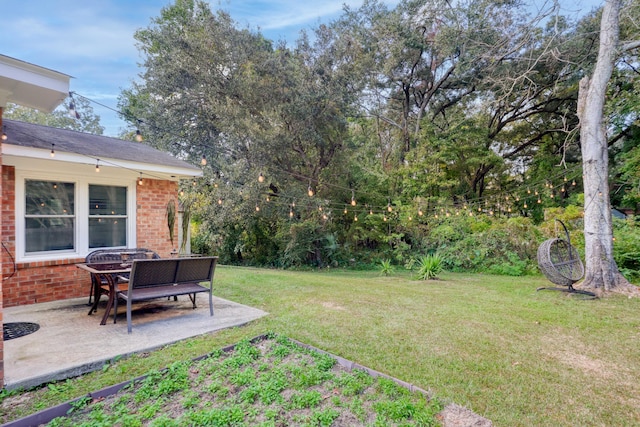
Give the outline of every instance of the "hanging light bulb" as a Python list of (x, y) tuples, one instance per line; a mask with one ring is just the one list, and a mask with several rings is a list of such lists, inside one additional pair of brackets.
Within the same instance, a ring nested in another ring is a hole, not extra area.
[(219, 205), (222, 205), (223, 201), (220, 197), (217, 202)]
[(54, 148), (55, 144), (52, 143), (51, 146), (50, 156), (51, 158), (55, 157), (55, 153)]
[(527, 203), (525, 202), (523, 206), (525, 210), (526, 209), (528, 208), (528, 207)]
[(256, 204), (255, 208), (256, 212), (259, 212), (260, 211), (260, 207)]
[(352, 190), (351, 205), (352, 206), (356, 206), (357, 203), (356, 203), (354, 195), (354, 190)]
[(3, 125), (3, 129), (1, 137), (0, 137), (2, 141), (5, 141), (9, 138), (8, 137), (6, 133), (6, 125)]
[(76, 109), (75, 106), (75, 104), (72, 97), (69, 103), (69, 107), (68, 108), (70, 117), (76, 119), (80, 119), (80, 115)]
[(184, 196), (184, 190), (181, 190), (180, 192), (180, 196)]
[(357, 222), (358, 220), (358, 219), (357, 215), (354, 215), (354, 222)]
[(386, 222), (387, 220), (387, 219), (386, 215), (383, 215), (383, 221)]
[(100, 172), (99, 159), (97, 159), (95, 170), (98, 174)]
[(412, 216), (409, 216), (408, 219), (408, 221), (412, 221)]
[(576, 186), (576, 181), (574, 180), (576, 179), (572, 180), (572, 184), (570, 185), (575, 186)]
[(143, 185), (143, 182), (142, 173), (140, 173), (140, 177), (138, 179), (138, 185)]
[(387, 208), (388, 212), (392, 212), (393, 209), (389, 201)]
[(419, 217), (420, 216), (423, 216), (423, 211), (420, 209), (418, 212)]
[(370, 209), (369, 214), (369, 215), (373, 215), (372, 209)]
[(135, 140), (138, 142), (142, 142), (143, 140), (142, 134), (141, 133), (139, 129), (136, 130)]
[(206, 166), (207, 164), (207, 160), (205, 155), (203, 153), (201, 160), (201, 164), (202, 166)]
[(323, 209), (322, 206), (319, 206), (318, 209), (321, 213)]
[(309, 183), (308, 190), (308, 195), (309, 197), (313, 197), (314, 193), (313, 189), (311, 187)]
[(345, 216), (348, 212), (348, 211), (346, 207), (345, 206), (344, 212)]
[(290, 209), (289, 216), (291, 218), (293, 218), (294, 214), (292, 209)]
[(328, 218), (326, 214), (323, 214), (322, 218), (324, 219), (322, 220), (327, 220)]
[(258, 182), (263, 183), (265, 178), (262, 172), (261, 171), (258, 178)]
[(270, 197), (268, 196), (266, 196), (266, 201), (269, 202), (270, 202)]

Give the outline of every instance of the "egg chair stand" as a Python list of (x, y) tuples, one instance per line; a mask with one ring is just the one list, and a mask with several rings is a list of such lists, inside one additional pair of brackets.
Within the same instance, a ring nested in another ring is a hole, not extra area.
[(576, 249), (571, 245), (568, 231), (564, 223), (560, 220), (556, 220), (561, 224), (565, 231), (566, 239), (556, 238), (546, 240), (538, 247), (537, 258), (539, 267), (547, 279), (554, 284), (563, 287), (541, 287), (536, 290), (553, 290), (576, 294), (585, 295), (591, 297), (597, 297), (594, 293), (573, 288), (573, 284), (579, 281), (584, 275), (584, 266)]

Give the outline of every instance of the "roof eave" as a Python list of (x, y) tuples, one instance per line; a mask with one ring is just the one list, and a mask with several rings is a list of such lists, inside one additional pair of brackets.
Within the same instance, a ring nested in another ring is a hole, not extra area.
[[(23, 166), (27, 164), (31, 161), (48, 162), (43, 164), (52, 164), (52, 162), (59, 162), (80, 165), (95, 164), (97, 159), (79, 154), (57, 151), (54, 158), (51, 157), (51, 151), (35, 148), (24, 147), (8, 144), (2, 144), (2, 154), (3, 164), (15, 166)], [(147, 177), (178, 181), (180, 179), (201, 177), (203, 174), (199, 168), (193, 167), (182, 167), (149, 163), (129, 161), (109, 158), (100, 158), (98, 163), (102, 166), (112, 168), (117, 168), (131, 172), (141, 173)]]

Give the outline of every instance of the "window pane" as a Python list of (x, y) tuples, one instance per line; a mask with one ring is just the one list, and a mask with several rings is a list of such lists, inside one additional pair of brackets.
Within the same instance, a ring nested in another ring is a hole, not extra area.
[(89, 215), (127, 215), (126, 196), (127, 188), (125, 187), (106, 186), (96, 185), (89, 185)]
[(127, 222), (126, 218), (89, 218), (89, 248), (111, 247), (126, 246), (126, 228)]
[(26, 218), (26, 252), (54, 251), (55, 250), (68, 250), (74, 248), (74, 218), (60, 217), (58, 218)]
[(64, 183), (49, 181), (26, 180), (25, 184), (26, 198), (26, 215), (74, 215), (74, 183)]

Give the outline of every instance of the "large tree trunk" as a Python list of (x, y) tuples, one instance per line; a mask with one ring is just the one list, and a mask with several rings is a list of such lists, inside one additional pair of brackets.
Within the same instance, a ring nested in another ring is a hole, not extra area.
[(595, 68), (591, 79), (584, 77), (579, 84), (578, 114), (580, 121), (580, 137), (583, 161), (584, 191), (585, 278), (580, 287), (601, 294), (608, 292), (638, 292), (637, 288), (629, 283), (619, 271), (613, 257), (613, 239), (608, 177), (608, 157), (606, 129), (603, 123), (603, 111), (607, 86), (612, 73), (617, 52), (619, 35), (619, 15), (622, 0), (606, 0), (601, 20), (599, 53)]

